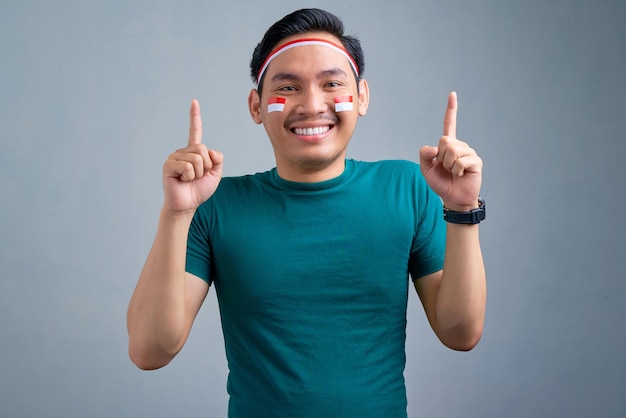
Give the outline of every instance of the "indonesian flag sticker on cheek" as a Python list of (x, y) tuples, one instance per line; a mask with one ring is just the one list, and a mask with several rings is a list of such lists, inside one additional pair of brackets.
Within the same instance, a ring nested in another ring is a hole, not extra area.
[(282, 97), (270, 97), (268, 100), (268, 110), (267, 108), (268, 113), (273, 112), (281, 112), (283, 111), (285, 106), (286, 98)]
[(335, 112), (350, 111), (354, 110), (353, 109), (353, 96), (337, 96), (334, 98), (335, 108)]

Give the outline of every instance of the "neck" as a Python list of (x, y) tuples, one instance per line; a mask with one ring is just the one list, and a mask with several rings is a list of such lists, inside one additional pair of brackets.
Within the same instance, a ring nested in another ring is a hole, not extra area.
[(277, 161), (277, 171), (279, 176), (283, 179), (289, 181), (303, 183), (312, 183), (326, 181), (338, 177), (344, 172), (345, 166), (345, 157), (342, 157), (327, 165), (322, 166), (313, 164), (300, 164), (296, 166), (292, 166), (285, 164), (279, 164)]

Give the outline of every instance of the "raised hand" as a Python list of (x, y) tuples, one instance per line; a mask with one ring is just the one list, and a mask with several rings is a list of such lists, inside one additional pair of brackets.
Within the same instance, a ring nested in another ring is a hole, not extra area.
[(457, 211), (467, 211), (477, 207), (482, 178), (482, 160), (468, 144), (457, 139), (456, 132), (458, 102), (456, 92), (451, 92), (448, 97), (448, 103), (444, 118), (443, 135), (439, 141), (438, 146), (425, 146), (420, 149), (420, 163), (422, 172), (428, 184), (443, 200), (445, 207)]
[(216, 151), (208, 149), (202, 142), (202, 123), (199, 102), (194, 99), (191, 104), (190, 113), (190, 122), (189, 135), (187, 147), (178, 150), (171, 154), (163, 166), (164, 198), (164, 209), (173, 214), (184, 214), (192, 212), (201, 204), (211, 197), (217, 188), (222, 176), (223, 155)]

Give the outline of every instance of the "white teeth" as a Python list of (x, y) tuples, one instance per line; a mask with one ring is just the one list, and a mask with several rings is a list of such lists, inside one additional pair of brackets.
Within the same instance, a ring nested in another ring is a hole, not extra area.
[(322, 134), (326, 132), (330, 129), (327, 125), (322, 127), (306, 128), (295, 128), (294, 131), (296, 134), (301, 135), (309, 136)]

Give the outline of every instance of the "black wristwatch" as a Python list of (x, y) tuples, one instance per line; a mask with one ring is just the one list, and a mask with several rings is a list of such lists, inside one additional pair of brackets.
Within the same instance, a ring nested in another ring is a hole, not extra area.
[(479, 207), (475, 209), (465, 212), (461, 212), (453, 211), (449, 210), (444, 207), (443, 212), (444, 216), (444, 220), (450, 223), (459, 224), (477, 224), (484, 220), (486, 216), (485, 205), (485, 200), (479, 196), (478, 199)]

